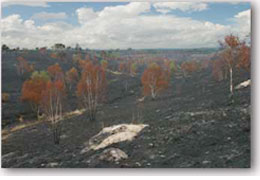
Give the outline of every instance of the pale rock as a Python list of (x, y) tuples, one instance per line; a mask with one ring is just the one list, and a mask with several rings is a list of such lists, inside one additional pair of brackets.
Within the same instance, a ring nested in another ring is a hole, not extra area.
[(96, 150), (101, 149), (113, 144), (126, 141), (132, 141), (139, 133), (142, 129), (148, 126), (149, 125), (141, 124), (119, 124), (121, 125), (116, 125), (108, 127), (103, 128), (98, 134), (92, 137), (89, 141), (85, 143), (87, 145), (86, 146), (83, 150), (82, 148), (81, 154), (85, 153), (91, 150)]
[(204, 160), (202, 163), (203, 164), (209, 164), (211, 161)]
[(161, 158), (165, 158), (167, 156), (163, 155), (160, 155)]
[(139, 167), (141, 167), (141, 164), (138, 162), (136, 162), (135, 165)]
[(240, 89), (245, 88), (251, 85), (251, 80), (250, 79), (241, 83), (236, 86), (235, 85), (235, 89)]
[(128, 157), (128, 155), (123, 151), (117, 148), (109, 148), (107, 149), (106, 149), (100, 154), (98, 159), (104, 161), (113, 162), (117, 162), (123, 159), (127, 159)]
[(48, 167), (52, 168), (58, 166), (58, 163), (56, 162), (50, 162), (52, 163), (48, 163), (47, 166)]

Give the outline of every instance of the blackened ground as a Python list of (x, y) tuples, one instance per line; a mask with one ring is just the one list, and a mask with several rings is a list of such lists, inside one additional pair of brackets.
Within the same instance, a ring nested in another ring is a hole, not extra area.
[[(228, 96), (228, 81), (215, 82), (208, 72), (201, 72), (186, 79), (174, 77), (171, 81), (170, 87), (159, 95), (155, 101), (147, 97), (143, 103), (137, 103), (137, 99), (142, 97), (140, 74), (135, 77), (108, 73), (108, 87), (106, 103), (100, 106), (97, 115), (97, 119), (93, 122), (89, 121), (86, 113), (64, 120), (60, 145), (54, 145), (51, 132), (47, 125), (43, 122), (7, 133), (2, 138), (2, 167), (76, 167), (163, 167), (213, 167), (219, 167), (246, 168), (250, 167), (250, 87), (235, 91), (234, 104), (230, 103)], [(100, 131), (103, 126), (117, 125), (121, 123), (144, 123), (149, 125), (131, 142), (122, 142), (110, 146), (119, 148), (128, 154), (129, 158), (117, 164), (102, 162), (91, 164), (87, 163), (92, 154), (99, 154), (102, 150), (80, 155), (86, 141)], [(22, 81), (15, 74), (15, 68), (11, 67), (15, 61), (6, 57), (3, 61), (3, 90), (11, 95), (11, 101), (2, 105), (2, 122), (9, 118), (8, 121), (22, 113), (29, 110), (25, 109), (22, 103), (18, 103)], [(73, 110), (78, 107), (77, 99), (74, 93), (70, 93), (66, 109)], [(235, 77), (235, 85), (249, 78), (246, 73)], [(3, 131), (8, 131), (10, 125), (5, 127)], [(136, 117), (138, 113), (140, 118), (131, 118)], [(24, 116), (29, 118), (29, 113)], [(125, 89), (125, 83), (129, 84)]]

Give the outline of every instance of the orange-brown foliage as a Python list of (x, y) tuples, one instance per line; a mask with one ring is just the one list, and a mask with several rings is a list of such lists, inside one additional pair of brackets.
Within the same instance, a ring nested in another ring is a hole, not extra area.
[(25, 81), (23, 84), (22, 89), (22, 93), (21, 100), (23, 101), (30, 102), (33, 106), (34, 108), (38, 108), (39, 104), (40, 105), (42, 97), (42, 93), (46, 88), (47, 83), (46, 79), (37, 77), (37, 78), (30, 79)]
[(239, 38), (238, 37), (231, 34), (231, 35), (226, 36), (225, 39), (225, 44), (231, 48), (235, 48), (239, 46), (240, 44)]
[(212, 70), (212, 74), (213, 78), (217, 81), (221, 81), (225, 79), (227, 79), (228, 73), (228, 69), (223, 59), (218, 59), (213, 61)]
[(61, 121), (63, 117), (63, 113), (64, 99), (66, 95), (65, 90), (65, 85), (63, 81), (59, 79), (53, 81), (49, 80), (46, 85), (46, 87), (42, 93), (41, 106), (44, 111), (47, 118), (51, 123), (54, 141), (55, 144), (59, 144), (60, 140), (61, 129), (61, 125), (60, 121)]
[(220, 56), (225, 62), (226, 66), (230, 67), (228, 68), (233, 68), (235, 65), (239, 63), (239, 61), (238, 61), (240, 53), (239, 52), (239, 48), (241, 44), (238, 37), (231, 34), (231, 35), (226, 36), (225, 39), (224, 44), (221, 45), (225, 48), (224, 49), (221, 53)]
[[(216, 65), (220, 67), (218, 71), (226, 71), (227, 68), (229, 72), (229, 81), (230, 97), (233, 97), (233, 80), (234, 68), (238, 67), (242, 67), (249, 70), (250, 64), (250, 53), (249, 49), (246, 45), (245, 42), (240, 42), (239, 37), (231, 35), (226, 36), (225, 39), (224, 43), (219, 44), (221, 45), (223, 49), (220, 53), (220, 58), (222, 59), (218, 61), (222, 63), (222, 65)], [(214, 72), (213, 70), (213, 74), (214, 76)]]
[(54, 59), (58, 59), (58, 57), (56, 53), (51, 53), (50, 57)]
[(126, 67), (125, 63), (120, 62), (122, 63), (119, 64), (118, 71), (120, 72), (124, 72), (126, 68)]
[(65, 85), (63, 81), (58, 79), (54, 81), (48, 80), (46, 83), (46, 85), (41, 94), (41, 104), (43, 108), (48, 109), (50, 110), (51, 106), (54, 107), (62, 102), (62, 101), (66, 94), (65, 91)]
[(143, 91), (144, 95), (151, 95), (153, 99), (154, 98), (155, 98), (158, 93), (162, 90), (168, 87), (168, 79), (166, 74), (167, 74), (159, 65), (155, 64), (151, 64), (144, 72), (141, 79), (143, 87)]
[(64, 79), (64, 75), (62, 69), (57, 62), (56, 64), (52, 65), (47, 68), (47, 70), (52, 79)]
[(129, 75), (133, 76), (135, 75), (137, 70), (137, 65), (139, 64), (135, 63), (137, 62), (133, 60), (129, 60), (126, 62), (120, 62), (118, 67), (118, 71), (124, 73), (131, 74)]
[(245, 42), (241, 42), (238, 37), (231, 34), (225, 37), (225, 41), (220, 45), (225, 49), (220, 52), (220, 58), (213, 66), (213, 77), (215, 73), (216, 75), (217, 73), (217, 71), (223, 71), (225, 74), (227, 70), (228, 72), (228, 69), (232, 71), (232, 69), (236, 67), (243, 68), (247, 70), (251, 69), (250, 68), (250, 47), (246, 45), (246, 43)]
[(170, 79), (171, 73), (172, 75), (173, 70), (171, 66), (171, 62), (172, 64), (173, 62), (176, 67), (174, 60), (172, 63), (170, 60), (166, 59), (163, 61), (163, 65), (162, 66), (164, 70), (166, 73), (168, 79)]
[(106, 87), (106, 78), (104, 70), (100, 66), (96, 65), (95, 66), (92, 62), (88, 62), (83, 68), (83, 72), (82, 73), (81, 78), (77, 85), (77, 94), (80, 99), (85, 107), (89, 112), (89, 115), (92, 120), (95, 119), (96, 110), (98, 103), (104, 100), (104, 95)]
[(184, 62), (181, 64), (181, 68), (182, 70), (185, 74), (189, 74), (195, 72), (199, 70), (199, 64), (195, 61), (186, 61), (188, 62)]
[(79, 68), (83, 70), (86, 66), (89, 62), (90, 63), (92, 62), (89, 60), (79, 60), (78, 63)]
[(251, 63), (250, 58), (250, 47), (245, 44), (245, 43), (244, 41), (241, 45), (240, 50), (240, 60), (237, 66), (237, 67), (242, 68), (243, 68), (248, 71), (250, 70)]
[(68, 71), (66, 73), (66, 80), (70, 85), (74, 83), (78, 80), (79, 76), (77, 69), (73, 67), (74, 68), (72, 68)]

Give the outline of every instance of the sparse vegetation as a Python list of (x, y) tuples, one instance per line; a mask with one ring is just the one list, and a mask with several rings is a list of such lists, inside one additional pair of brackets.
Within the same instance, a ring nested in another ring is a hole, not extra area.
[(43, 92), (46, 88), (47, 83), (49, 79), (49, 77), (47, 73), (43, 71), (39, 72), (34, 72), (31, 77), (31, 78), (25, 81), (22, 86), (21, 95), (21, 100), (24, 102), (28, 102), (31, 106), (32, 110), (35, 112), (37, 112), (37, 118), (39, 117), (40, 111), (40, 107), (42, 99)]
[[(120, 166), (129, 167), (248, 167), (250, 159), (249, 147), (250, 117), (249, 111), (250, 105), (250, 83), (244, 85), (243, 81), (250, 82), (250, 46), (242, 41), (238, 41), (239, 45), (236, 44), (237, 39), (232, 36), (233, 40), (227, 39), (220, 50), (185, 50), (89, 50), (77, 49), (75, 53), (74, 48), (62, 49), (65, 55), (62, 62), (57, 52), (58, 50), (53, 51), (45, 48), (36, 50), (19, 50), (16, 56), (6, 53), (2, 58), (11, 60), (3, 65), (5, 75), (3, 82), (4, 90), (2, 95), (3, 109), (3, 143), (4, 155), (12, 151), (24, 151), (24, 145), (29, 147), (26, 151), (32, 159), (47, 152), (46, 157), (53, 159), (58, 158), (61, 162), (60, 167), (92, 167), (94, 163), (110, 167), (118, 167), (110, 162), (106, 165), (93, 159), (93, 150), (83, 146), (87, 140), (96, 139), (96, 144), (101, 143), (103, 148), (116, 146), (126, 150), (125, 161), (120, 162)], [(38, 158), (30, 164), (27, 158), (22, 158), (15, 163), (3, 161), (6, 167), (29, 167), (48, 166)], [(230, 91), (230, 67), (234, 68), (232, 75), (232, 85), (239, 85), (232, 97), (234, 101), (231, 108), (227, 95)], [(147, 124), (137, 135), (125, 130), (129, 126)], [(107, 134), (98, 133), (109, 129), (113, 130), (108, 139), (104, 140)], [(191, 59), (194, 54), (203, 53), (204, 59)], [(220, 143), (225, 145), (216, 154), (215, 149), (220, 148)], [(237, 163), (233, 157), (240, 157), (242, 162)], [(205, 163), (205, 158), (209, 158), (212, 163)], [(17, 65), (18, 75), (15, 71), (13, 64)], [(55, 145), (56, 153), (46, 149), (53, 149)], [(12, 77), (12, 82), (6, 79)], [(53, 146), (48, 141), (54, 141)], [(226, 161), (226, 156), (232, 159)], [(72, 159), (71, 153), (76, 154)], [(31, 108), (27, 110), (27, 103)], [(51, 128), (46, 130), (46, 125)], [(130, 138), (129, 142), (124, 140)], [(229, 151), (236, 148), (234, 152)], [(120, 136), (124, 134), (124, 139)]]
[(97, 111), (97, 108), (100, 102), (104, 100), (106, 89), (106, 78), (105, 74), (104, 69), (97, 65), (92, 64), (92, 62), (89, 62), (84, 65), (81, 75), (81, 78), (77, 85), (77, 94), (84, 107), (87, 109), (89, 117), (91, 120), (95, 120), (96, 115)]
[(166, 73), (160, 66), (154, 63), (150, 65), (149, 66), (144, 72), (142, 76), (142, 80), (143, 88), (144, 95), (151, 95), (153, 99), (155, 99), (159, 92), (163, 90), (168, 87), (168, 81)]
[(41, 106), (42, 107), (48, 121), (50, 121), (53, 134), (53, 139), (55, 144), (59, 144), (60, 140), (61, 130), (62, 127), (61, 122), (63, 120), (64, 110), (64, 99), (66, 94), (65, 93), (65, 85), (63, 81), (59, 79), (57, 79), (53, 81), (49, 80), (46, 85), (46, 87), (42, 93)]

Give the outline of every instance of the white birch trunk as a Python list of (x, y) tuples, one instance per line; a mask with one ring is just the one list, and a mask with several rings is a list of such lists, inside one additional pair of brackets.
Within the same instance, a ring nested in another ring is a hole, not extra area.
[(230, 73), (230, 91), (232, 97), (233, 95), (233, 69), (231, 68), (229, 69)]

